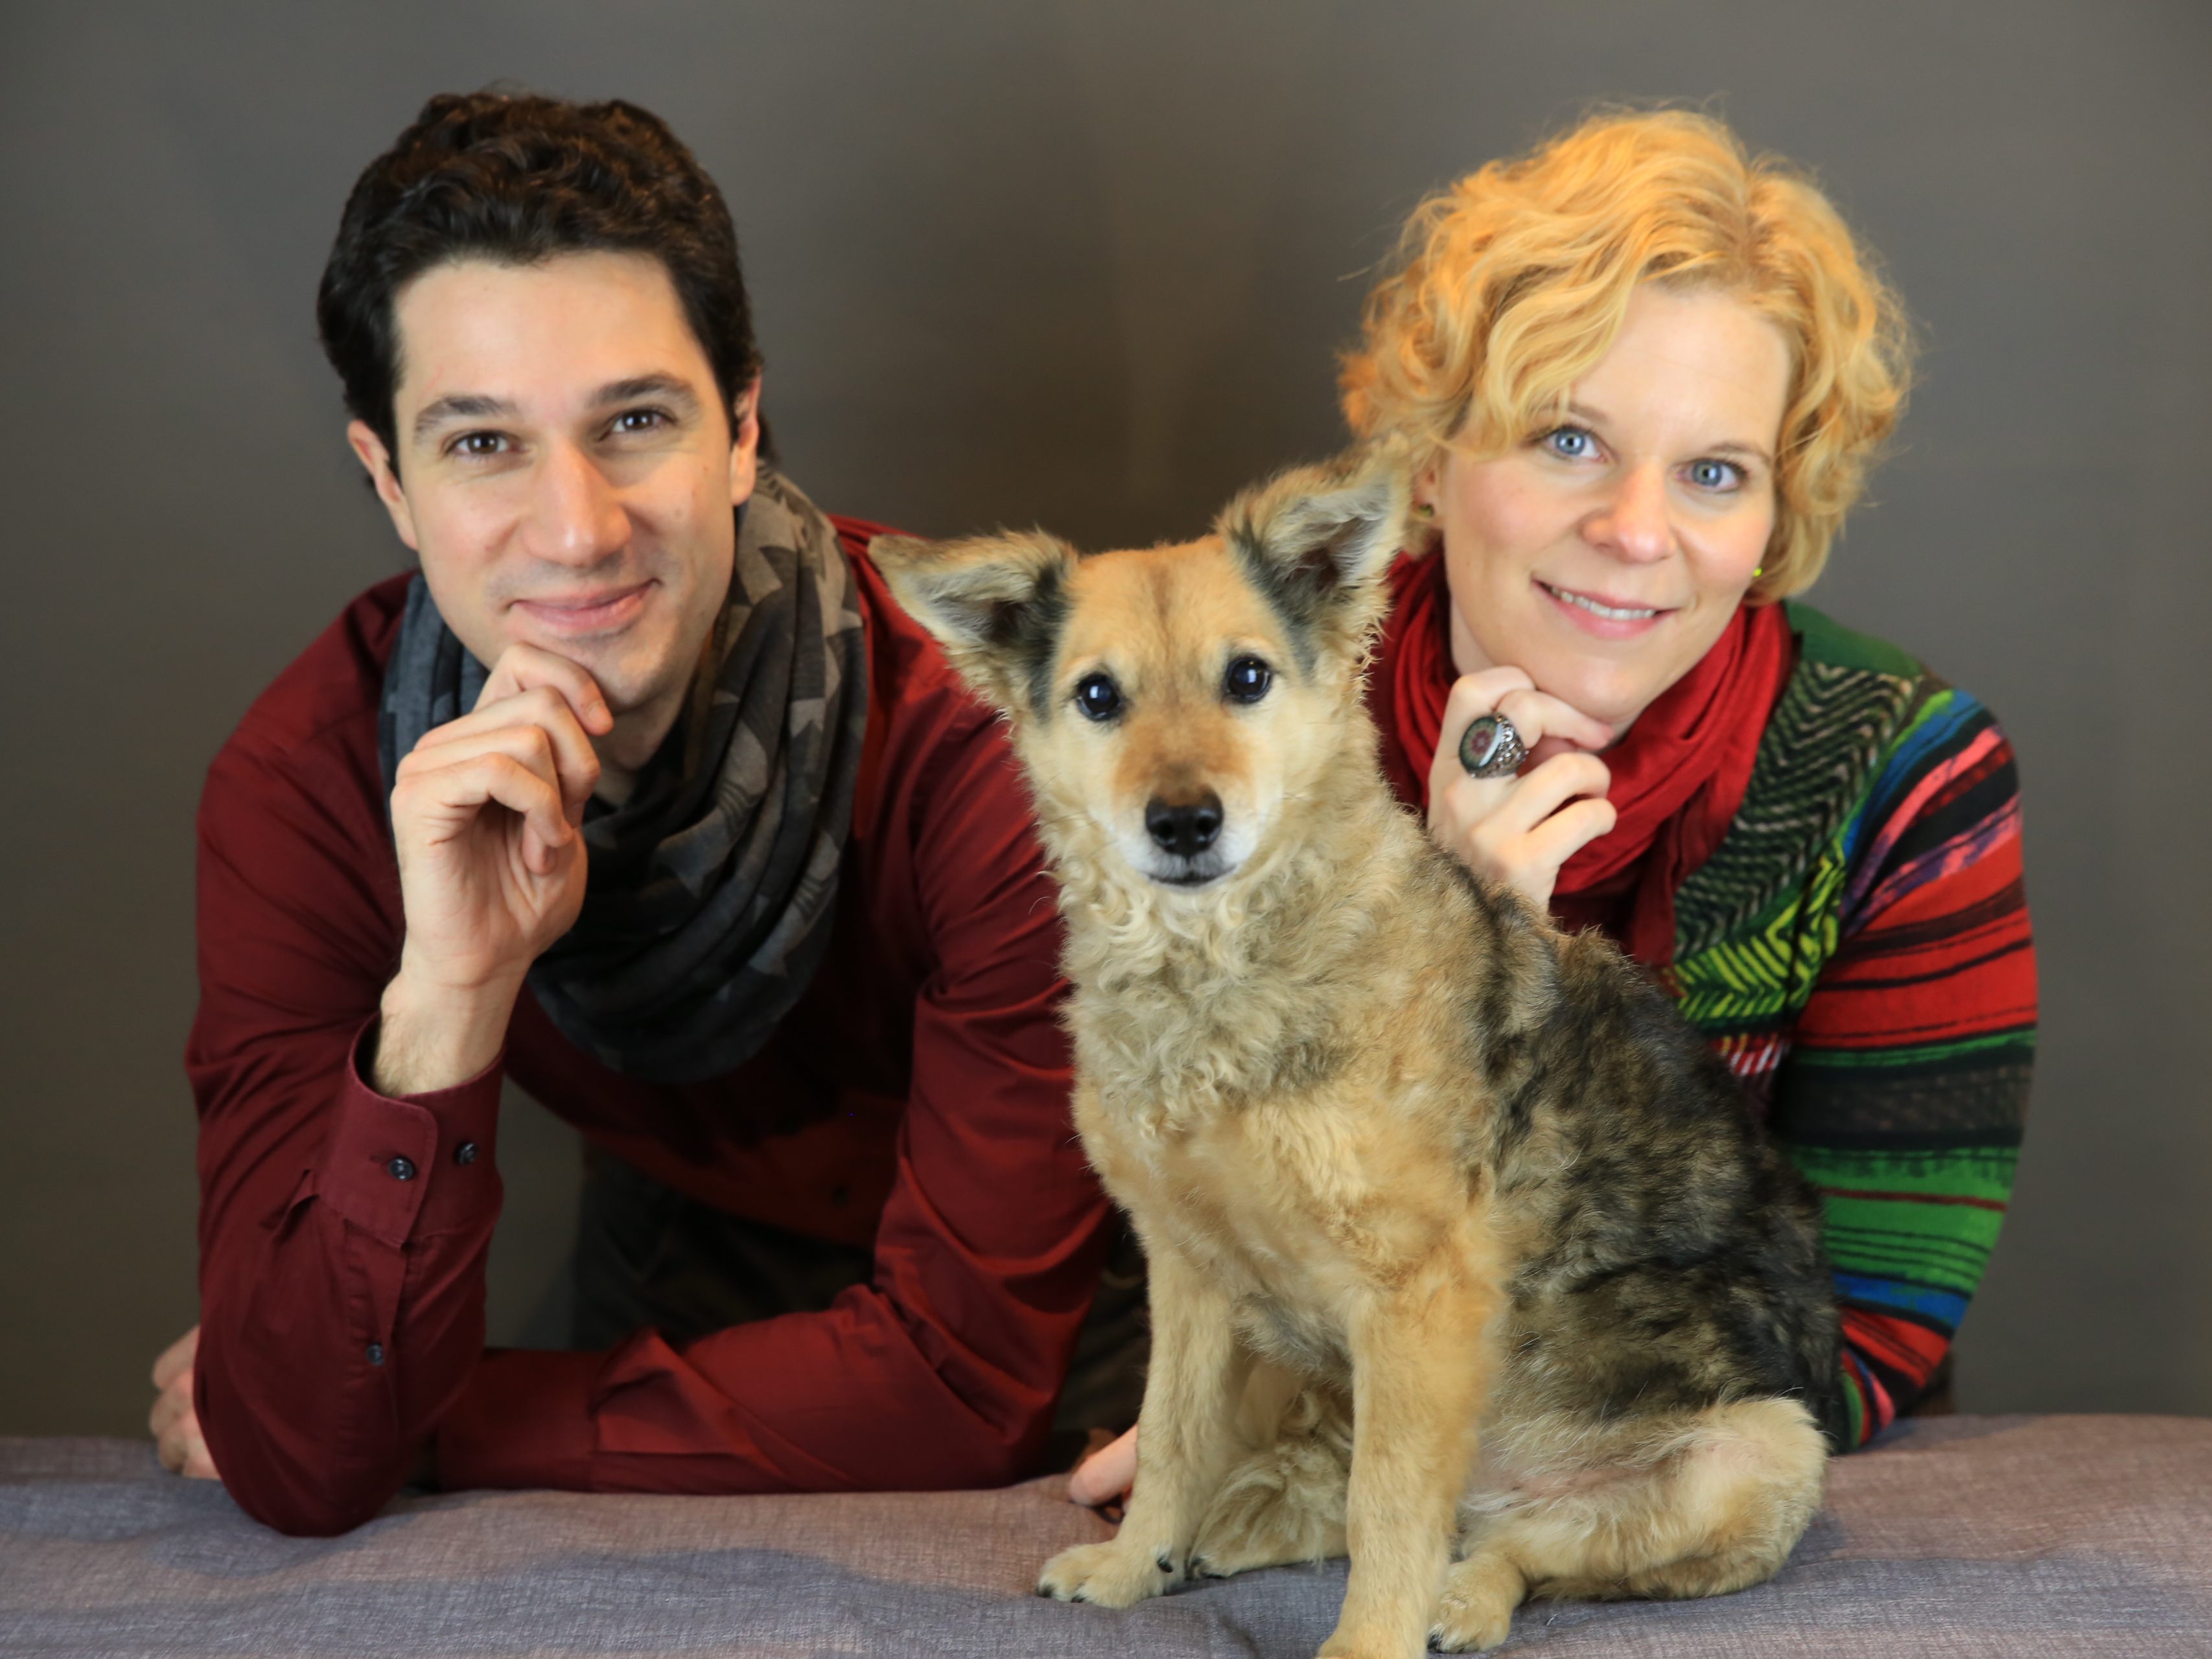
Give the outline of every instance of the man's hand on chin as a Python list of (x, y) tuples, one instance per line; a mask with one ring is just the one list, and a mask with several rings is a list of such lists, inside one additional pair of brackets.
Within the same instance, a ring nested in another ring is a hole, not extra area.
[(155, 1360), (151, 1379), (158, 1393), (149, 1415), (149, 1424), (163, 1467), (190, 1478), (216, 1480), (220, 1478), (203, 1437), (193, 1404), (194, 1364), (200, 1328), (194, 1326)]

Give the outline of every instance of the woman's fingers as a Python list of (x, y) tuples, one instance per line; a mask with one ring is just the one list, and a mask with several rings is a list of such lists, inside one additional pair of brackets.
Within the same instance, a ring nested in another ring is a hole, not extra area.
[(1468, 725), (1480, 715), (1494, 712), (1500, 699), (1510, 692), (1533, 689), (1533, 683), (1523, 671), (1504, 667), (1460, 678), (1449, 694), (1440, 727), (1438, 745), (1431, 762), (1429, 793), (1432, 802), (1457, 779), (1468, 775), (1459, 759), (1460, 745)]
[(1069, 1477), (1068, 1493), (1071, 1501), (1086, 1506), (1097, 1507), (1127, 1493), (1133, 1486), (1136, 1466), (1138, 1428), (1133, 1427), (1080, 1463)]
[[(1438, 746), (1431, 763), (1430, 793), (1432, 800), (1467, 772), (1460, 759), (1460, 747), (1468, 726), (1479, 716), (1497, 713), (1509, 720), (1531, 755), (1547, 744), (1546, 758), (1565, 749), (1595, 751), (1608, 746), (1615, 736), (1611, 726), (1553, 695), (1538, 690), (1525, 672), (1507, 666), (1461, 678), (1449, 693), (1441, 724)], [(1500, 788), (1512, 782), (1510, 778), (1483, 781)]]
[(1585, 714), (1557, 697), (1531, 688), (1509, 690), (1497, 701), (1496, 711), (1511, 721), (1531, 752), (1544, 739), (1563, 740), (1583, 750), (1595, 752), (1610, 745), (1615, 734), (1607, 724)]
[[(1607, 799), (1584, 798), (1563, 807), (1528, 834), (1525, 842), (1533, 865), (1550, 871), (1550, 884), (1555, 885), (1559, 870), (1583, 847), (1612, 831), (1617, 822), (1618, 811)], [(1543, 901), (1548, 904), (1550, 895), (1548, 885)]]
[(1604, 797), (1610, 787), (1610, 772), (1601, 759), (1593, 754), (1575, 750), (1554, 756), (1514, 780), (1510, 792), (1485, 817), (1480, 828), (1498, 838), (1528, 835), (1572, 799), (1583, 796)]

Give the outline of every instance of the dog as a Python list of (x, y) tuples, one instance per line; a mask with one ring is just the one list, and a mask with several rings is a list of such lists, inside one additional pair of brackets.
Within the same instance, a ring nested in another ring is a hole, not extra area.
[(1042, 532), (936, 543), (880, 538), (872, 559), (973, 690), (1007, 717), (1064, 911), (1077, 1122), (1087, 1155), (1146, 1247), (1153, 1334), (1133, 1488), (1117, 1536), (1054, 1556), (1037, 1588), (1053, 1597), (1124, 1607), (1192, 1577), (1349, 1553), (1347, 1589), (1324, 1655), (1399, 1656), (1494, 1646), (1526, 1597), (1686, 1597), (1730, 1592), (1771, 1576), (1813, 1517), (1841, 1418), (1838, 1324), (1814, 1194), (1760, 1133), (1738, 1085), (1656, 985), (1595, 933), (1564, 934), (1525, 899), (1472, 876), (1387, 791), (1361, 694), (1390, 563), (1410, 529), (1403, 468), (1371, 456), (1290, 472), (1240, 495), (1198, 542), (1086, 556)]

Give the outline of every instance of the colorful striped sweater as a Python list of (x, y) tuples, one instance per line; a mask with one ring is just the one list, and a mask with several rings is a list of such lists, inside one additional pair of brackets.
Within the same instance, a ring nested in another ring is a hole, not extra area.
[[(2012, 750), (1987, 709), (1895, 648), (1844, 629), (1808, 605), (1784, 607), (1798, 654), (1763, 732), (1747, 793), (1720, 847), (1676, 891), (1673, 961), (1659, 977), (1739, 1077), (1791, 1158), (1820, 1191), (1843, 1327), (1851, 1446), (1862, 1443), (1928, 1393), (1984, 1270), (2011, 1191), (2036, 1031), (2036, 976), (2021, 877), (2018, 788)], [(1384, 770), (1414, 809), (1430, 757), (1391, 753)], [(1370, 676), (1370, 700), (1388, 743), (1403, 747), (1389, 702), (1394, 675), (1381, 663)]]
[(2022, 884), (2018, 782), (2012, 749), (1987, 708), (1894, 648), (1841, 628), (1810, 606), (1786, 607), (1801, 656), (1770, 719), (1744, 802), (1720, 848), (1679, 890), (1670, 990), (1767, 1111), (1771, 1127), (1826, 1200), (1826, 1239), (1843, 1317), (1852, 1445), (1862, 1443), (1920, 1397), (1943, 1358), (1993, 1248), (2012, 1185), (2034, 1052), (2037, 980)]

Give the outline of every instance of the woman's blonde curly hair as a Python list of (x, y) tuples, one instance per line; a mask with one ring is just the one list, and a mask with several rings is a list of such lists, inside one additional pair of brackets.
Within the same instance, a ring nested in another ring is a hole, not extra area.
[(1894, 428), (1909, 389), (1911, 339), (1899, 304), (1828, 200), (1805, 176), (1777, 157), (1750, 155), (1728, 126), (1702, 113), (1668, 110), (1598, 115), (1517, 160), (1492, 163), (1425, 200), (1405, 227), (1395, 268), (1367, 296), (1360, 346), (1345, 356), (1340, 380), (1346, 420), (1360, 437), (1402, 444), (1417, 472), (1438, 463), (1450, 447), (1496, 454), (1558, 422), (1574, 385), (1611, 349), (1637, 285), (1650, 281), (1734, 294), (1778, 325), (1791, 346), (1792, 378), (1777, 458), (1777, 522), (1752, 598), (1772, 601), (1805, 589), (1817, 577), (1880, 444)]

